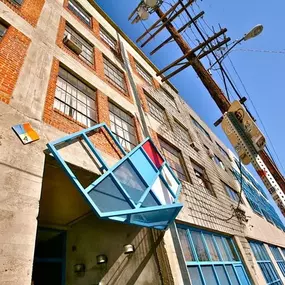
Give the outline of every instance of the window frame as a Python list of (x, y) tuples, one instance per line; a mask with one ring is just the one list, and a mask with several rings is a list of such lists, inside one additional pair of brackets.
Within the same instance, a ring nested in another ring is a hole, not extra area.
[(0, 42), (1, 42), (7, 32), (7, 31), (9, 27), (10, 26), (5, 23), (1, 21), (0, 22), (0, 27), (1, 25), (4, 29), (3, 33), (1, 34), (0, 32)]
[[(158, 136), (160, 146), (162, 151), (162, 154), (175, 174), (179, 180), (185, 181), (191, 183), (191, 179), (185, 164), (182, 154), (181, 150), (177, 149), (163, 138), (159, 136), (159, 138)], [(167, 155), (165, 155), (165, 150), (177, 159), (178, 159), (181, 170), (177, 170), (173, 165), (176, 165), (176, 162)]]
[(179, 121), (174, 118), (174, 125), (175, 125), (174, 127), (176, 132), (179, 133), (181, 140), (183, 140), (185, 143), (190, 144), (192, 141), (192, 139), (189, 132), (188, 128), (187, 128), (180, 123)]
[(134, 58), (135, 63), (135, 67), (136, 71), (143, 80), (151, 86), (153, 85), (153, 78), (151, 74), (136, 60)]
[[(93, 18), (91, 14), (84, 8), (83, 8), (81, 4), (74, 0), (68, 0), (67, 5), (68, 9), (78, 18), (85, 24), (89, 27), (91, 28), (93, 27), (92, 18)], [(89, 22), (84, 18), (89, 18)], [(85, 16), (82, 16), (83, 15)]]
[(100, 39), (110, 47), (113, 51), (118, 52), (118, 40), (113, 37), (100, 23), (99, 28)]
[[(240, 193), (231, 187), (226, 183), (222, 181), (225, 191), (231, 200), (237, 202), (238, 204), (239, 200), (239, 195)], [(242, 204), (244, 204), (243, 200), (242, 199), (241, 197), (240, 199)]]
[[(146, 98), (147, 104), (149, 110), (149, 114), (156, 120), (161, 123), (165, 125), (169, 125), (168, 120), (166, 113), (165, 108), (162, 106), (154, 99), (144, 90), (143, 90)], [(158, 115), (159, 114), (161, 115)]]
[(196, 127), (197, 128), (212, 142), (213, 142), (213, 141), (209, 133), (210, 132), (207, 132), (203, 126), (192, 116), (190, 114), (190, 117), (193, 123)]
[[(204, 167), (195, 161), (191, 158), (190, 158), (196, 180), (197, 183), (197, 180), (202, 181), (203, 185), (199, 184), (197, 185), (207, 190), (212, 196), (216, 197), (216, 194), (213, 188), (213, 186), (207, 174), (205, 167)], [(198, 172), (199, 176), (197, 174)]]
[[(69, 34), (78, 42), (88, 50), (92, 53), (92, 58), (91, 56), (89, 57), (93, 59), (91, 60), (93, 61), (88, 60), (85, 56), (82, 55), (83, 51), (78, 55), (82, 60), (88, 64), (93, 66), (94, 64), (94, 55), (95, 57), (94, 45), (91, 43), (79, 32), (70, 24), (67, 22), (66, 22), (64, 34), (64, 37), (67, 33)], [(68, 31), (67, 28), (71, 30), (71, 32)], [(89, 47), (86, 46), (89, 45)], [(72, 34), (73, 33), (75, 34)]]
[(169, 91), (164, 88), (165, 87), (160, 86), (160, 92), (162, 92), (164, 96), (165, 97), (167, 102), (173, 107), (174, 107), (175, 110), (178, 110), (177, 103), (176, 105), (175, 97), (172, 95), (171, 95)]
[(218, 165), (221, 169), (226, 170), (225, 164), (223, 162), (216, 154), (214, 154), (213, 161), (214, 161), (216, 165)]
[[(206, 268), (211, 269), (211, 273), (214, 278), (216, 284), (223, 285), (223, 280), (219, 279), (221, 275), (218, 269), (222, 270), (223, 276), (228, 283), (228, 284), (232, 284), (233, 279), (236, 280), (241, 284), (240, 277), (245, 277), (248, 284), (251, 284), (238, 250), (238, 248), (232, 237), (219, 234), (191, 227), (181, 224), (176, 224), (177, 226), (178, 235), (187, 268), (189, 272), (191, 281), (195, 280), (197, 282), (200, 280), (199, 284), (206, 284), (206, 275), (203, 270)], [(195, 275), (191, 278), (190, 268), (195, 269), (198, 275)], [(240, 272), (243, 276), (240, 276)], [(207, 283), (208, 285), (213, 283)], [(198, 279), (194, 278), (198, 277)]]
[(220, 145), (217, 141), (216, 144), (219, 150), (222, 154), (223, 156), (227, 158), (227, 159), (231, 161), (229, 154), (227, 153), (225, 149), (221, 146)]
[[(104, 55), (103, 54), (104, 73), (105, 78), (117, 89), (121, 92), (126, 95), (128, 95), (128, 90), (127, 79), (124, 71), (120, 68), (107, 57)], [(112, 79), (112, 76), (106, 74), (106, 71), (108, 67), (108, 73), (112, 74), (116, 74), (116, 76), (113, 75), (114, 78), (118, 80), (118, 81), (123, 83), (123, 86), (122, 86), (115, 81), (117, 80)], [(111, 69), (111, 73), (110, 71)], [(120, 80), (121, 77), (121, 81)]]
[[(136, 125), (135, 123), (134, 116), (130, 114), (115, 103), (113, 101), (109, 101), (109, 105), (108, 103), (109, 108), (110, 120), (111, 129), (113, 133), (118, 139), (123, 147), (128, 151), (129, 151), (135, 147), (137, 146), (138, 140)], [(127, 139), (119, 134), (118, 129), (121, 129), (122, 133), (125, 134), (125, 132), (130, 136), (128, 137), (133, 136), (134, 138), (134, 142), (131, 141)], [(134, 132), (132, 133), (129, 132), (129, 129), (124, 129), (122, 122), (123, 121), (128, 125), (130, 125), (132, 129), (133, 128)], [(130, 120), (128, 121), (118, 114), (119, 113), (124, 114), (124, 116), (128, 117)], [(119, 112), (115, 113), (112, 109), (113, 107)], [(112, 121), (111, 117), (111, 113), (114, 117), (114, 121)], [(119, 121), (120, 119), (120, 122), (121, 126), (115, 122)], [(131, 121), (133, 123), (132, 124), (129, 122)], [(129, 145), (128, 147), (126, 146)]]
[[(268, 285), (271, 284), (283, 284), (281, 279), (274, 265), (271, 260), (265, 247), (265, 244), (260, 242), (254, 241), (249, 241), (249, 242), (251, 249), (256, 261), (259, 266), (265, 280)], [(269, 271), (268, 267), (269, 268), (271, 269)], [(273, 277), (274, 279), (272, 280)], [(271, 280), (267, 280), (270, 279), (271, 279)]]
[(281, 249), (276, 246), (272, 245), (268, 245), (271, 252), (280, 270), (284, 277), (285, 277), (285, 261), (283, 257), (281, 251), (280, 253)]
[[(97, 94), (96, 89), (91, 87), (87, 84), (78, 76), (63, 66), (60, 66), (59, 71), (57, 77), (55, 93), (54, 98), (53, 108), (63, 113), (70, 118), (75, 121), (85, 126), (89, 127), (98, 123), (98, 117)], [(77, 85), (75, 86), (73, 82), (72, 82), (66, 77), (65, 77), (60, 73), (62, 69), (65, 72), (76, 79)], [(78, 93), (81, 97), (84, 95), (87, 103), (89, 97), (94, 105), (94, 108), (91, 107), (78, 98)], [(77, 87), (80, 85), (82, 85), (94, 92), (93, 95), (89, 94), (85, 91), (85, 92), (81, 89)], [(59, 78), (64, 81), (66, 85), (66, 90), (59, 86)], [(86, 110), (86, 114), (82, 113), (82, 112), (78, 107), (78, 103), (85, 106)], [(74, 92), (67, 92), (67, 85), (74, 88), (73, 91), (76, 90), (76, 97), (74, 96)], [(86, 125), (78, 119), (78, 114), (86, 119)], [(87, 115), (89, 108), (96, 116), (93, 118)], [(65, 100), (57, 96), (57, 90), (60, 90), (61, 96), (64, 94)], [(60, 107), (56, 107), (56, 102), (58, 102), (59, 106), (64, 105), (64, 111), (62, 111)], [(70, 103), (67, 102), (65, 98), (70, 97)], [(68, 113), (64, 112), (67, 107), (69, 109)], [(76, 107), (73, 106), (75, 101)], [(90, 121), (90, 125), (88, 124), (88, 120)], [(78, 81), (80, 83), (78, 86)], [(91, 97), (94, 96), (94, 98)]]

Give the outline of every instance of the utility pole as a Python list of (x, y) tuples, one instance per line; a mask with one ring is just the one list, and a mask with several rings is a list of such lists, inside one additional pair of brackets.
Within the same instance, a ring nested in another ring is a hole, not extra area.
[[(197, 50), (208, 46), (208, 50), (204, 54), (204, 55), (212, 53), (222, 69), (222, 67), (217, 57), (213, 52), (215, 49), (228, 41), (228, 38), (216, 46), (210, 45), (211, 40), (216, 38), (220, 35), (222, 31), (210, 38), (206, 39), (197, 26), (196, 21), (200, 15), (193, 18), (191, 16), (187, 9), (187, 7), (193, 3), (193, 0), (188, 0), (185, 5), (182, 0), (178, 0), (176, 4), (174, 4), (165, 14), (159, 7), (159, 6), (151, 11), (157, 14), (159, 18), (137, 41), (139, 41), (151, 31), (156, 28), (158, 29), (141, 45), (143, 46), (147, 43), (164, 28), (167, 29), (171, 36), (150, 53), (152, 54), (157, 51), (171, 40), (175, 41), (184, 55), (167, 67), (156, 74), (160, 76), (167, 70), (177, 65), (184, 64), (181, 61), (185, 59), (188, 61), (184, 65), (162, 79), (163, 82), (182, 70), (191, 65), (208, 91), (223, 115), (224, 118), (232, 104), (226, 97), (221, 89), (200, 61), (201, 55), (194, 54)], [(267, 188), (272, 195), (278, 192), (279, 196), (281, 192), (285, 193), (285, 180), (275, 164), (269, 156), (264, 150), (260, 150), (256, 151), (252, 148), (249, 155), (252, 163)], [(180, 33), (186, 26), (181, 27), (178, 31), (173, 25), (172, 22), (181, 12), (186, 12), (190, 20), (187, 24), (189, 27), (192, 23), (197, 29), (204, 41), (204, 45), (202, 44), (192, 49), (189, 45), (183, 38)], [(175, 15), (175, 8), (180, 5), (182, 6)], [(279, 206), (284, 216), (285, 216), (285, 209)], [(242, 104), (245, 101), (239, 100)], [(218, 123), (222, 121), (222, 117)]]

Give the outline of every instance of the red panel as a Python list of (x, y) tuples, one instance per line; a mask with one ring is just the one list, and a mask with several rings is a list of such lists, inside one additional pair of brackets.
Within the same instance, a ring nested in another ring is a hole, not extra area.
[(145, 150), (149, 157), (158, 169), (159, 169), (164, 161), (164, 160), (161, 156), (157, 151), (150, 141), (148, 141), (143, 145), (143, 149)]

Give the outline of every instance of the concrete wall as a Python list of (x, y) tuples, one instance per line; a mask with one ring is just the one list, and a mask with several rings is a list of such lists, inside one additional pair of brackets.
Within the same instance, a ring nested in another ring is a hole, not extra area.
[[(142, 138), (138, 107), (134, 103), (134, 91), (137, 91), (145, 112), (146, 123), (156, 143), (158, 135), (180, 148), (191, 182), (183, 182), (183, 188), (180, 200), (185, 205), (176, 222), (178, 222), (236, 236), (241, 240), (239, 244), (245, 252), (245, 264), (262, 279), (251, 256), (246, 237), (258, 239), (285, 247), (284, 234), (261, 218), (254, 216), (246, 227), (234, 216), (227, 220), (232, 214), (232, 206), (236, 206), (226, 194), (222, 181), (234, 188), (237, 187), (230, 173), (218, 167), (208, 155), (204, 145), (211, 149), (224, 163), (227, 169), (231, 167), (231, 163), (218, 149), (216, 142), (226, 149), (223, 144), (184, 101), (179, 96), (174, 89), (157, 78), (153, 78), (153, 86), (149, 86), (137, 73), (134, 66), (134, 58), (155, 77), (156, 71), (128, 41), (122, 38), (122, 43), (128, 55), (128, 62), (137, 90), (132, 90), (128, 79), (128, 96), (124, 96), (101, 75), (103, 70), (102, 59), (103, 53), (126, 73), (125, 65), (104, 43), (98, 35), (98, 25), (101, 24), (116, 38), (117, 32), (95, 8), (86, 0), (77, 1), (95, 17), (93, 29), (89, 29), (83, 24), (65, 7), (67, 2), (62, 0), (46, 0), (42, 8), (42, 12), (36, 22), (26, 21), (22, 11), (17, 10), (5, 1), (0, 0), (0, 17), (30, 40), (24, 61), (16, 68), (19, 76), (15, 81), (8, 101), (3, 101), (10, 104), (0, 103), (0, 180), (2, 187), (0, 203), (0, 214), (3, 218), (0, 224), (1, 237), (0, 242), (2, 253), (0, 259), (0, 283), (5, 285), (20, 284), (26, 285), (30, 283), (38, 208), (38, 202), (40, 198), (45, 157), (43, 153), (46, 143), (67, 133), (76, 131), (85, 127), (53, 112), (54, 83), (56, 79), (59, 63), (64, 65), (86, 80), (92, 86), (98, 90), (99, 121), (109, 121), (108, 100), (114, 101), (121, 106), (137, 120), (138, 140)], [(113, 254), (106, 245), (112, 243), (112, 234), (108, 235), (101, 245), (111, 257), (112, 265), (104, 278), (108, 281), (119, 266), (124, 266), (128, 269), (115, 276), (122, 284), (136, 280), (137, 284), (156, 284), (151, 282), (157, 278), (157, 261), (148, 251), (152, 243), (149, 231), (141, 231), (146, 233), (145, 241), (148, 247), (137, 251), (135, 260), (123, 258), (119, 246)], [(66, 20), (95, 46), (96, 67), (89, 67), (61, 46), (61, 36)], [(167, 232), (159, 250), (162, 254), (157, 257), (170, 274), (169, 284), (181, 284), (181, 274), (178, 267), (171, 235)], [(69, 268), (87, 253), (87, 248), (81, 248), (95, 233), (91, 226), (93, 217), (74, 226), (68, 236), (68, 243), (72, 244), (81, 227), (89, 233), (83, 236), (77, 253), (68, 253), (70, 260)], [(24, 147), (11, 130), (12, 125), (30, 121), (41, 137), (39, 141)], [(166, 126), (157, 122), (149, 113), (143, 92), (143, 88), (165, 108), (169, 122)], [(204, 167), (211, 182), (216, 196), (211, 196), (197, 184), (190, 158)], [(198, 152), (191, 147), (180, 138), (174, 124), (175, 119), (187, 128), (191, 139), (199, 148)], [(91, 255), (86, 260), (88, 268), (84, 283), (99, 279), (99, 271)], [(82, 160), (80, 156), (74, 157), (74, 150), (70, 149), (66, 154), (67, 160), (75, 164), (96, 172), (88, 159)], [(197, 119), (210, 134), (213, 141), (208, 140), (192, 123), (190, 115)], [(178, 108), (174, 108), (160, 91), (161, 84), (173, 97)], [(115, 224), (120, 244), (129, 239), (122, 230), (125, 226)], [(105, 158), (112, 165), (116, 159), (110, 152), (104, 153), (105, 141), (101, 147)], [(71, 273), (68, 277), (69, 284), (83, 284)], [(95, 220), (109, 234), (110, 229), (107, 223)], [(133, 240), (138, 244), (143, 234)], [(95, 252), (100, 251), (97, 243), (94, 248)], [(163, 258), (166, 251), (170, 258)], [(102, 230), (97, 234), (102, 237)]]
[[(98, 284), (101, 280), (103, 284), (124, 284), (129, 285), (134, 284), (143, 285), (162, 284), (158, 265), (157, 261), (155, 248), (157, 244), (154, 240), (151, 230), (121, 224), (104, 220), (100, 220), (93, 215), (73, 225), (67, 232), (67, 249), (66, 280), (66, 284), (80, 285)], [(86, 273), (82, 276), (76, 275), (73, 271), (73, 265), (80, 263), (86, 264)], [(136, 249), (135, 253), (125, 256), (123, 246), (126, 244), (133, 244)], [(97, 265), (96, 258), (100, 254), (104, 254), (108, 257), (108, 261), (106, 265)]]

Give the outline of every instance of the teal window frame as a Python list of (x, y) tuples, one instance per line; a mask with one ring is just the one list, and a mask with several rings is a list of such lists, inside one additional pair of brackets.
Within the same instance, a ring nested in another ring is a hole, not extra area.
[(284, 258), (283, 258), (281, 253), (278, 247), (273, 245), (269, 245), (269, 247), (275, 260), (279, 267), (279, 268), (285, 278), (285, 263)]
[[(180, 241), (182, 241), (182, 249), (184, 253), (184, 256), (191, 280), (191, 272), (196, 272), (197, 274), (192, 277), (196, 283), (192, 284), (211, 285), (228, 285), (226, 284), (235, 285), (237, 284), (242, 285), (247, 285), (252, 284), (248, 277), (234, 241), (231, 237), (214, 233), (180, 224), (177, 224), (177, 228), (179, 235)], [(197, 241), (203, 247), (203, 251), (197, 251)], [(185, 232), (187, 237), (180, 235), (180, 232)], [(212, 275), (205, 274), (206, 271), (211, 273)], [(188, 249), (184, 247), (188, 245)]]
[(255, 257), (256, 261), (259, 266), (268, 285), (282, 285), (283, 283), (278, 274), (269, 256), (263, 243), (258, 242), (254, 241), (250, 241), (250, 246), (253, 253)]

